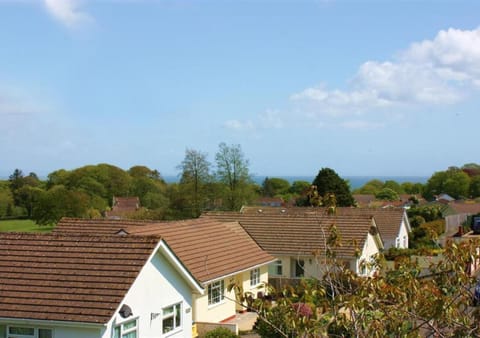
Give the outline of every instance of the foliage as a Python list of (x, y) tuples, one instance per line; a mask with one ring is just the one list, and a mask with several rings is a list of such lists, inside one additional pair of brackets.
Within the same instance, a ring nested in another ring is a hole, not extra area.
[(252, 188), (249, 184), (251, 180), (249, 172), (249, 161), (245, 157), (240, 145), (234, 145), (228, 146), (223, 142), (219, 144), (219, 149), (215, 156), (216, 166), (217, 167), (216, 174), (217, 180), (226, 186), (224, 198), (225, 203), (224, 208), (228, 210), (239, 210), (243, 204), (247, 204), (253, 198), (253, 192)]
[(323, 197), (332, 194), (336, 196), (337, 206), (343, 207), (348, 206), (353, 206), (355, 202), (349, 188), (347, 181), (343, 180), (335, 171), (329, 168), (322, 168), (314, 180), (312, 184), (316, 186), (318, 191), (318, 195)]
[(423, 336), (454, 337), (472, 337), (480, 335), (480, 326), (478, 326), (478, 310), (470, 306), (475, 278), (470, 276), (465, 268), (470, 261), (472, 255), (476, 256), (476, 249), (480, 243), (471, 241), (458, 244), (448, 242), (442, 256), (435, 260), (428, 266), (422, 265), (416, 260), (407, 257), (398, 259), (394, 268), (387, 268), (382, 257), (378, 257), (375, 263), (381, 272), (369, 278), (359, 277), (335, 261), (330, 261), (331, 265), (321, 279), (311, 283), (302, 283), (297, 287), (287, 286), (280, 292), (271, 288), (271, 295), (280, 294), (274, 307), (268, 302), (260, 303), (258, 310), (260, 315), (256, 327), (261, 337), (322, 337), (326, 336), (359, 337), (418, 337)]
[(471, 178), (471, 179), (469, 191), (471, 197), (476, 198), (476, 197), (480, 197), (480, 175), (478, 175)]
[(445, 232), (445, 221), (442, 219), (438, 219), (433, 221), (423, 223), (417, 227), (413, 229), (410, 238), (410, 247), (415, 248), (437, 248), (438, 246), (437, 242), (440, 235)]
[(204, 337), (207, 338), (235, 338), (240, 337), (228, 329), (223, 327), (219, 327), (215, 329), (206, 333)]
[(437, 205), (427, 205), (423, 206), (413, 207), (407, 210), (407, 214), (410, 220), (415, 216), (421, 216), (424, 220), (424, 221), (428, 222), (443, 218), (441, 207)]
[(188, 204), (184, 206), (188, 209), (187, 213), (192, 217), (198, 217), (202, 211), (206, 208), (208, 202), (207, 185), (212, 179), (210, 171), (211, 166), (207, 159), (207, 154), (193, 149), (187, 149), (185, 153), (185, 157), (181, 164), (177, 167), (181, 172), (180, 187)]
[(384, 186), (384, 182), (380, 180), (376, 179), (373, 179), (364, 184), (361, 188), (356, 189), (354, 192), (356, 194), (363, 194), (374, 195), (378, 193)]
[(262, 185), (262, 195), (266, 197), (273, 197), (280, 196), (284, 195), (288, 193), (290, 189), (290, 184), (287, 180), (280, 178), (270, 178), (266, 177), (263, 182)]
[(389, 188), (384, 188), (381, 190), (375, 195), (376, 199), (390, 201), (397, 201), (400, 199), (398, 194), (396, 191)]
[(290, 193), (297, 196), (303, 194), (311, 185), (312, 184), (306, 181), (294, 181), (291, 186), (289, 190)]
[(445, 193), (456, 199), (469, 196), (470, 178), (466, 173), (459, 169), (454, 167), (452, 167), (447, 170), (434, 173), (427, 182), (424, 188), (423, 195), (427, 200), (431, 200), (435, 196)]

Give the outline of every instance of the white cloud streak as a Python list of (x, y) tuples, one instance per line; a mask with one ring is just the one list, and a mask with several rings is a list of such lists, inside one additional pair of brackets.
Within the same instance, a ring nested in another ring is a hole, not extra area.
[(81, 9), (81, 2), (77, 0), (44, 0), (46, 8), (51, 15), (60, 22), (66, 26), (70, 29), (78, 28), (88, 24), (94, 21), (92, 17), (86, 12)]
[[(329, 89), (324, 85), (308, 88), (291, 96), (293, 102), (308, 111), (311, 116), (337, 118), (342, 117), (366, 115), (371, 112), (383, 111), (401, 108), (405, 109), (426, 106), (449, 105), (457, 103), (467, 98), (471, 92), (480, 89), (480, 28), (473, 30), (467, 30), (449, 29), (440, 31), (434, 39), (412, 44), (409, 48), (399, 54), (397, 58), (391, 61), (380, 62), (376, 61), (368, 61), (362, 64), (350, 82), (347, 90)], [(359, 126), (358, 119), (344, 126)]]

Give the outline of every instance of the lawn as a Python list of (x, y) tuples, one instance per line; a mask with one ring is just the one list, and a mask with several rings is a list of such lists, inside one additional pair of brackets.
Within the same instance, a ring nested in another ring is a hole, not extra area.
[(50, 225), (46, 226), (41, 226), (37, 225), (34, 221), (30, 220), (0, 220), (0, 232), (51, 232), (54, 227)]

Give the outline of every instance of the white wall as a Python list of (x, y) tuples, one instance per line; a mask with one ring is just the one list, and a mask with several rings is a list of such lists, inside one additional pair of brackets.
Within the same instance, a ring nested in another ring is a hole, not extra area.
[[(192, 333), (192, 292), (186, 282), (162, 254), (156, 253), (153, 257), (143, 268), (138, 277), (125, 297), (122, 303), (128, 305), (132, 310), (133, 315), (126, 319), (121, 318), (120, 314), (116, 314), (108, 324), (106, 331), (102, 338), (106, 338), (111, 336), (113, 327), (119, 323), (139, 317), (138, 328), (139, 337), (145, 338), (154, 337), (162, 337), (162, 308), (178, 303), (182, 303), (182, 327), (178, 330), (172, 331), (165, 335), (165, 337), (191, 337)], [(159, 314), (155, 318), (152, 318), (152, 314)]]
[(373, 236), (369, 233), (368, 234), (362, 252), (360, 256), (357, 260), (356, 265), (353, 271), (360, 275), (372, 275), (374, 271), (375, 270), (371, 268), (367, 268), (366, 274), (362, 274), (361, 267), (361, 263), (364, 262), (372, 262), (373, 258), (373, 256), (379, 253), (379, 250), (375, 240)]

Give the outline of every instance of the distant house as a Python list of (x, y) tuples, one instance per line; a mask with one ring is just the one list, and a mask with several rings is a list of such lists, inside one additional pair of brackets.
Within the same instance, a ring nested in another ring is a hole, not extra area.
[(184, 266), (164, 240), (157, 236), (98, 236), (18, 233), (0, 233), (0, 337), (11, 338), (67, 338), (148, 337), (192, 337), (192, 316), (193, 294), (203, 294), (204, 289)]
[[(382, 240), (384, 249), (388, 249), (392, 247), (401, 248), (409, 248), (409, 233), (412, 231), (405, 208), (364, 208), (336, 207), (336, 216), (367, 216), (374, 217)], [(303, 207), (275, 208), (261, 207), (263, 208), (253, 207), (243, 207), (241, 213), (243, 215), (261, 214), (266, 215), (303, 215), (315, 218), (326, 214), (326, 208), (321, 208)]]
[(111, 210), (105, 212), (105, 217), (111, 219), (117, 219), (128, 218), (128, 216), (134, 213), (140, 209), (140, 201), (138, 197), (115, 197), (114, 195), (113, 199), (112, 206)]
[(254, 202), (254, 205), (261, 206), (276, 207), (280, 207), (284, 205), (285, 203), (283, 199), (279, 197), (261, 197)]
[[(201, 217), (222, 220), (237, 220), (240, 224), (261, 247), (278, 260), (270, 265), (270, 282), (276, 284), (276, 279), (295, 279), (305, 277), (320, 277), (324, 274), (326, 266), (324, 262), (327, 257), (327, 251), (335, 252), (336, 257), (344, 265), (353, 271), (364, 276), (371, 275), (375, 270), (367, 264), (384, 248), (374, 218), (368, 215), (330, 216), (323, 213), (314, 214), (288, 214), (285, 208), (283, 214), (264, 213), (262, 208), (255, 213), (246, 213), (218, 212), (208, 213)], [(332, 234), (332, 227), (333, 223), (338, 233), (339, 245), (335, 247), (327, 245), (328, 239)]]
[(196, 219), (183, 221), (163, 222), (149, 222), (121, 220), (85, 220), (64, 218), (59, 223), (54, 232), (64, 234), (78, 233), (103, 234), (107, 233), (112, 234), (143, 236), (157, 235), (166, 240), (171, 248), (182, 263), (192, 274), (205, 290), (204, 294), (194, 293), (193, 298), (193, 321), (198, 322), (218, 323), (234, 316), (236, 311), (246, 309), (235, 302), (235, 292), (226, 290), (230, 284), (235, 283), (242, 286), (245, 292), (251, 292), (255, 295), (259, 292), (266, 292), (262, 285), (268, 280), (268, 265), (275, 259), (260, 247), (237, 222), (224, 222), (208, 219)]

